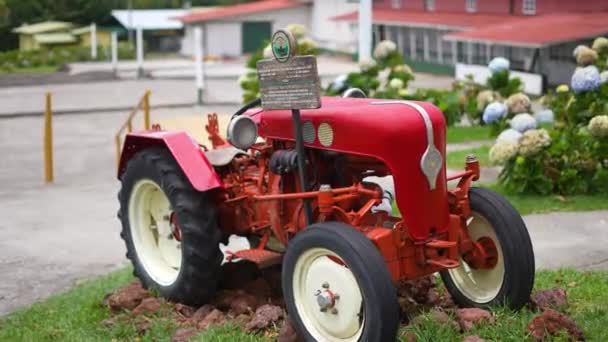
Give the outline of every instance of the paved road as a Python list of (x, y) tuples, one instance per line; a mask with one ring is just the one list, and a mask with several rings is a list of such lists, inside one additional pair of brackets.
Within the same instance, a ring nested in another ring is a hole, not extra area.
[[(42, 184), (42, 123), (39, 117), (0, 119), (0, 144), (5, 152), (0, 165), (0, 274), (0, 316), (70, 287), (76, 280), (106, 273), (125, 264), (124, 247), (118, 235), (120, 227), (115, 215), (117, 208), (116, 193), (119, 186), (114, 176), (115, 162), (113, 134), (125, 116), (125, 111), (82, 115), (59, 116), (55, 120), (55, 144), (56, 184), (47, 186)], [(604, 246), (608, 238), (608, 211), (590, 213), (535, 215), (526, 217), (536, 251), (537, 266), (541, 268), (576, 267), (583, 269), (608, 269), (608, 249)], [(153, 111), (153, 121), (175, 122), (177, 117), (188, 116), (187, 122), (194, 129), (203, 129), (203, 112), (196, 108)], [(222, 114), (232, 113), (235, 107), (218, 106), (204, 109)], [(192, 120), (193, 115), (200, 115), (200, 125)]]

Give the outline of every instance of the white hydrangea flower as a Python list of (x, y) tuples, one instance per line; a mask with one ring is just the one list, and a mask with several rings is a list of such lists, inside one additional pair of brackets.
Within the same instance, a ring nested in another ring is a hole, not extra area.
[(507, 99), (506, 104), (508, 108), (510, 113), (524, 113), (529, 111), (531, 104), (531, 102), (528, 96), (520, 92), (512, 95)]
[(315, 42), (312, 39), (308, 38), (303, 38), (298, 41), (298, 46), (305, 50), (309, 51), (317, 48), (317, 46)]
[(599, 71), (596, 66), (592, 65), (582, 68), (576, 70), (573, 75), (571, 81), (571, 87), (573, 91), (577, 93), (595, 91), (600, 87), (600, 83), (601, 79)]
[(404, 83), (401, 79), (397, 78), (394, 78), (390, 80), (389, 85), (390, 88), (398, 90), (403, 88), (404, 87)]
[(362, 72), (366, 72), (377, 66), (377, 64), (375, 60), (371, 59), (367, 58), (369, 59), (364, 59), (360, 61), (359, 66)]
[(597, 115), (591, 119), (587, 127), (590, 133), (593, 137), (600, 138), (608, 138), (608, 115)]
[(576, 58), (580, 50), (584, 48), (587, 48), (587, 46), (583, 45), (578, 45), (573, 51), (573, 56), (576, 60)]
[(273, 58), (273, 54), (272, 49), (270, 44), (269, 44), (264, 48), (263, 53), (263, 57), (266, 59)]
[(535, 114), (534, 117), (539, 124), (553, 124), (554, 122), (554, 113), (553, 111), (549, 109), (545, 109), (545, 110), (540, 111)]
[(408, 90), (406, 88), (402, 88), (401, 90), (400, 88), (398, 92), (399, 96), (404, 97), (408, 96), (409, 94)]
[(599, 37), (595, 39), (592, 45), (592, 49), (598, 52), (601, 52), (605, 50), (608, 50), (608, 38), (603, 37)]
[(559, 93), (566, 93), (570, 91), (569, 86), (565, 84), (561, 84), (556, 88), (556, 92)]
[(397, 47), (395, 43), (389, 40), (384, 40), (380, 42), (379, 42), (375, 49), (373, 54), (375, 58), (379, 59), (383, 59), (385, 58), (391, 53), (395, 51)]
[(497, 143), (490, 149), (489, 154), (490, 160), (492, 164), (499, 165), (503, 165), (511, 159), (517, 155), (519, 147), (517, 143), (507, 142), (503, 143)]
[(548, 133), (545, 129), (533, 129), (525, 132), (519, 140), (519, 147), (518, 151), (520, 155), (527, 156), (532, 156), (538, 153), (551, 144), (551, 139)]
[(604, 84), (608, 82), (608, 70), (607, 70), (600, 72), (600, 84)]
[(292, 34), (296, 40), (302, 38), (306, 35), (307, 31), (306, 27), (304, 25), (298, 24), (290, 24), (287, 26), (287, 30), (292, 33)]
[(498, 137), (497, 136), (496, 144), (501, 144), (510, 143), (517, 144), (522, 135), (519, 131), (509, 128), (500, 133)]
[(394, 67), (393, 70), (395, 72), (402, 73), (413, 74), (413, 69), (412, 71), (411, 67), (406, 64), (402, 64)]
[(495, 101), (495, 99), (496, 101), (498, 96), (491, 90), (484, 90), (480, 92), (479, 93), (476, 98), (478, 111), (483, 111), (488, 104)]
[(492, 59), (488, 65), (489, 70), (490, 69), (491, 73), (495, 73), (501, 71), (510, 69), (510, 61), (507, 59), (503, 57), (496, 57)]
[(510, 121), (510, 127), (522, 133), (526, 132), (528, 130), (537, 128), (537, 121), (533, 116), (528, 113), (522, 113), (514, 116)]
[(585, 46), (583, 46), (578, 49), (577, 53), (576, 58), (577, 63), (582, 66), (585, 66), (593, 64), (597, 61), (598, 57), (598, 53), (594, 50)]
[(484, 109), (482, 117), (484, 123), (492, 123), (504, 117), (507, 113), (507, 106), (500, 102), (492, 102)]

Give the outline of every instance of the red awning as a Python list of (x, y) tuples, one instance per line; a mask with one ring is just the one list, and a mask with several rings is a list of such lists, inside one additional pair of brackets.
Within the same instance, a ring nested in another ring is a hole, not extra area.
[[(442, 29), (454, 29), (458, 30), (476, 28), (494, 24), (499, 22), (504, 23), (523, 18), (519, 17), (490, 14), (481, 14), (438, 12), (406, 11), (397, 10), (373, 9), (373, 23), (380, 23), (407, 26), (435, 28)], [(333, 20), (341, 20), (354, 22), (358, 21), (358, 11), (334, 17)]]
[(532, 17), (528, 19), (486, 26), (481, 28), (459, 32), (454, 32), (444, 36), (445, 40), (468, 41), (495, 44), (535, 47), (539, 47), (571, 41), (597, 37), (608, 32), (608, 12), (598, 13), (558, 14)]
[(185, 23), (201, 22), (217, 20), (240, 15), (247, 15), (262, 12), (272, 11), (294, 7), (306, 5), (306, 3), (293, 0), (263, 0), (253, 2), (221, 7), (208, 11), (196, 12), (177, 18), (179, 20)]

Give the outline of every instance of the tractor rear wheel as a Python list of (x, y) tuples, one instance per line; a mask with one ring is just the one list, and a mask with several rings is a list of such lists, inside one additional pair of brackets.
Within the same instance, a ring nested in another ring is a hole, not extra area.
[(486, 251), (490, 251), (492, 255), (491, 263), (483, 267), (474, 267), (462, 259), (459, 267), (440, 272), (447, 289), (457, 304), (468, 307), (478, 307), (485, 308), (495, 305), (507, 305), (513, 309), (517, 310), (521, 308), (527, 303), (534, 284), (535, 264), (532, 244), (525, 224), (519, 213), (501, 195), (488, 189), (476, 187), (470, 189), (469, 194), (470, 206), (472, 215), (467, 221), (468, 232), (471, 239), (486, 246)]
[(290, 241), (283, 260), (282, 277), (283, 292), (290, 317), (299, 333), (308, 341), (364, 341), (375, 342), (395, 340), (399, 322), (399, 310), (395, 286), (383, 258), (375, 246), (366, 236), (347, 224), (335, 222), (314, 224), (298, 234)]
[(196, 191), (192, 186), (168, 151), (161, 149), (147, 149), (136, 154), (129, 162), (121, 179), (122, 185), (119, 195), (120, 208), (118, 215), (122, 223), (121, 236), (125, 242), (127, 250), (127, 258), (131, 260), (134, 268), (134, 275), (140, 279), (144, 287), (157, 290), (161, 296), (171, 300), (191, 305), (206, 304), (214, 294), (220, 277), (220, 267), (223, 257), (219, 247), (221, 236), (217, 223), (217, 210), (207, 194)]

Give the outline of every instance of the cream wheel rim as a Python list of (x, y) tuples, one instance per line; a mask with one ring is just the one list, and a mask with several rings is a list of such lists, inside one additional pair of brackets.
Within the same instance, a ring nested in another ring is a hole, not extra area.
[(487, 303), (493, 300), (498, 294), (503, 284), (505, 271), (503, 253), (497, 236), (491, 224), (483, 217), (483, 216), (473, 211), (471, 216), (467, 221), (467, 227), (469, 235), (472, 241), (476, 241), (483, 237), (489, 238), (495, 243), (497, 254), (497, 263), (492, 269), (473, 269), (461, 258), (461, 266), (449, 270), (450, 276), (455, 285), (465, 297), (477, 303)]
[(181, 265), (182, 256), (181, 249), (181, 242), (174, 237), (174, 229), (171, 224), (172, 207), (168, 199), (158, 184), (148, 179), (144, 179), (137, 182), (133, 188), (129, 201), (129, 221), (131, 237), (139, 260), (147, 273), (154, 281), (163, 286), (167, 286), (173, 284), (177, 278)]
[(358, 341), (362, 333), (365, 320), (364, 304), (361, 290), (354, 275), (337, 254), (325, 248), (313, 248), (301, 254), (296, 263), (293, 278), (293, 289), (295, 305), (299, 316), (307, 331), (318, 341), (332, 342), (337, 341)]

